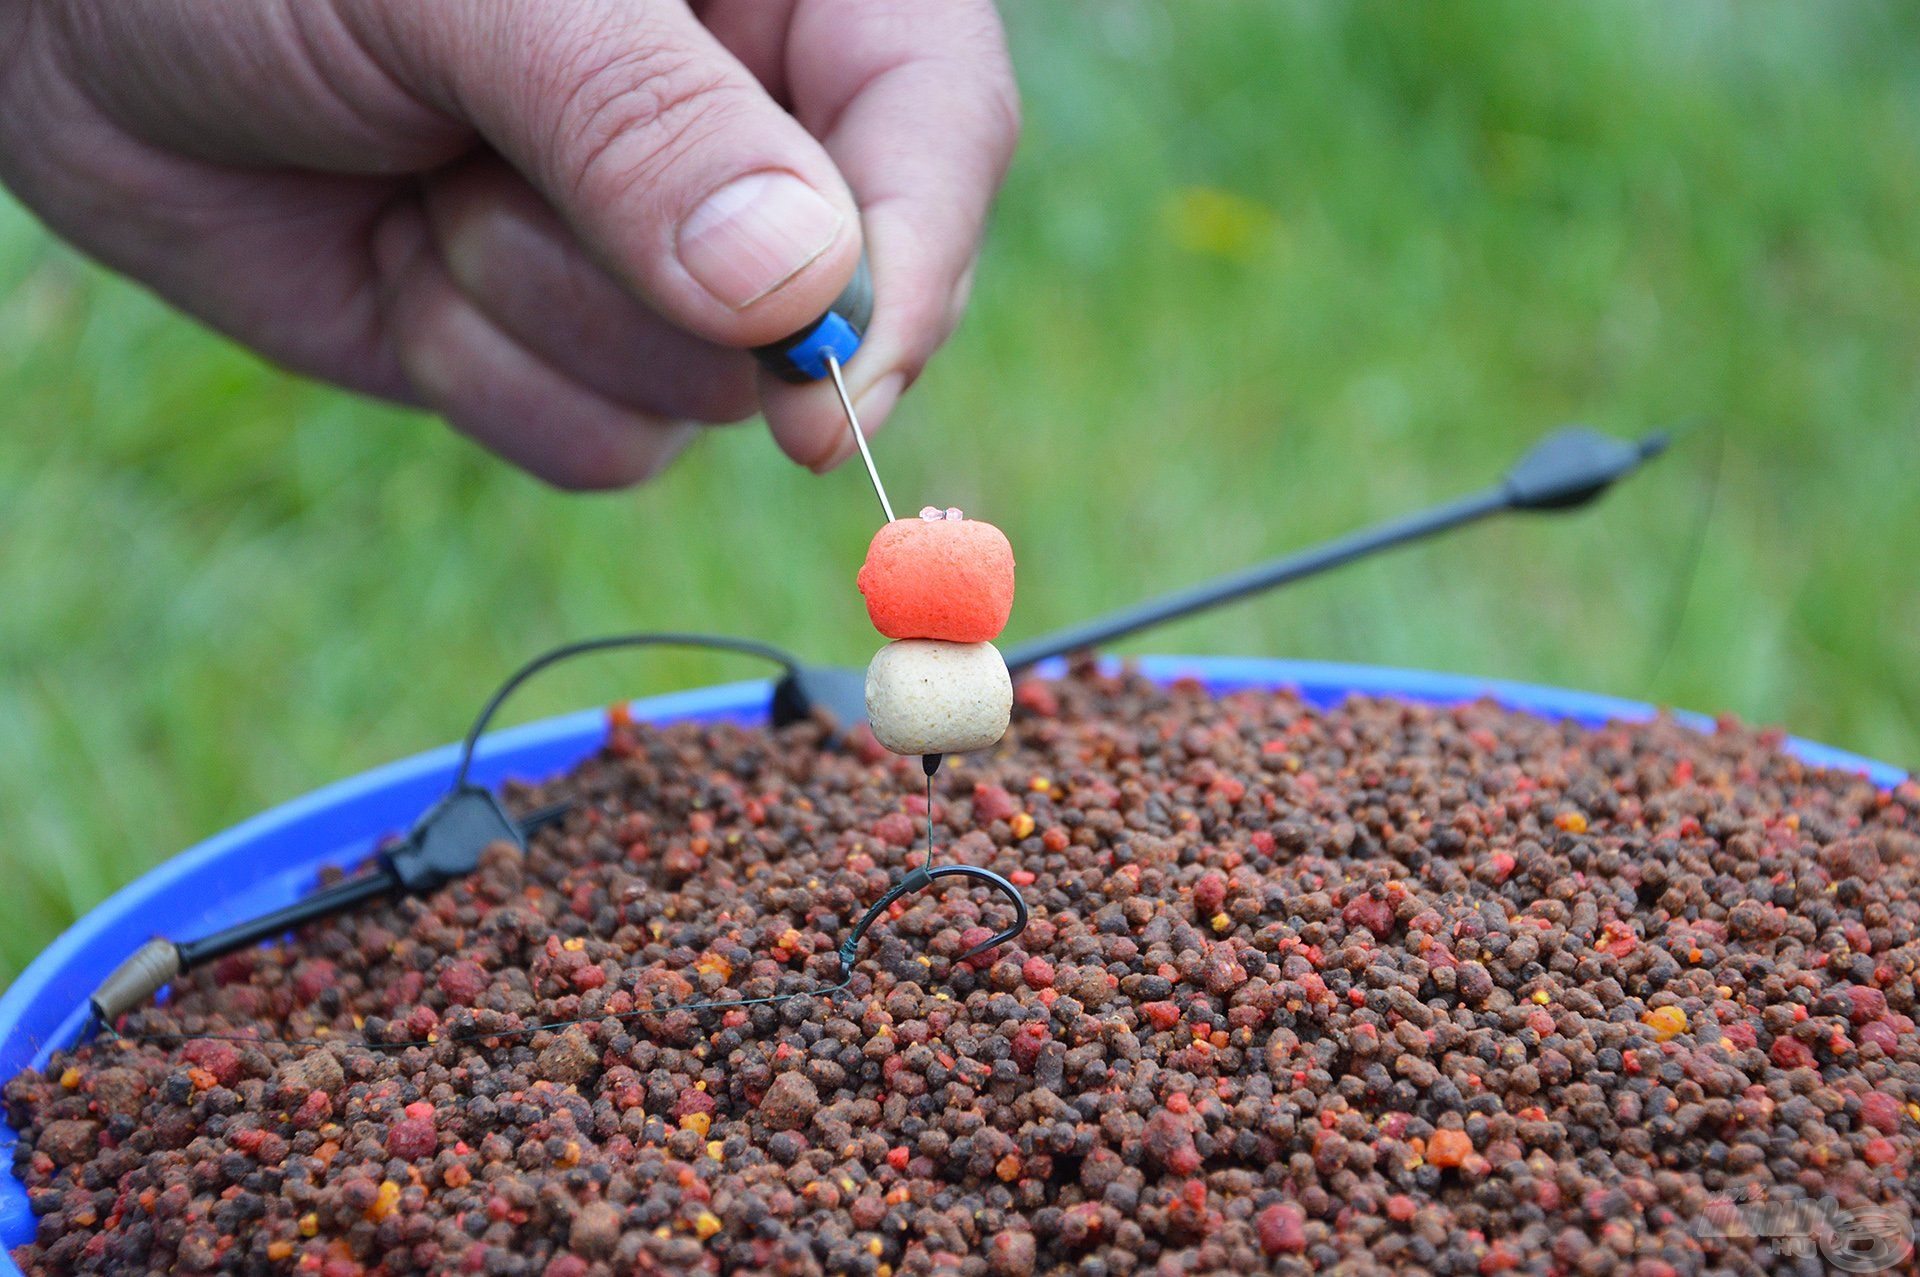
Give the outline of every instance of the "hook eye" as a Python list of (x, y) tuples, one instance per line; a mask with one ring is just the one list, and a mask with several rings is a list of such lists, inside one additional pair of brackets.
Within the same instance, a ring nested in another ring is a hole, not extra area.
[(1015, 918), (1011, 926), (967, 950), (955, 961), (964, 961), (1016, 938), (1023, 932), (1029, 921), (1029, 910), (1020, 890), (999, 874), (978, 866), (955, 864), (928, 870), (929, 877), (935, 880), (946, 877), (964, 877), (983, 882), (1004, 896), (1015, 910)]

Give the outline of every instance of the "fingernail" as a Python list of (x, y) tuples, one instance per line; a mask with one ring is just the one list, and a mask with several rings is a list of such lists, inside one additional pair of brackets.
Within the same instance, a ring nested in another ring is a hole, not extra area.
[[(902, 393), (905, 383), (904, 373), (895, 372), (883, 378), (855, 399), (856, 414), (869, 435), (882, 424)], [(810, 467), (815, 473), (825, 473), (836, 468), (856, 452), (857, 447), (843, 419), (837, 432), (838, 442), (823, 460)]]
[(844, 220), (841, 211), (799, 178), (785, 171), (769, 170), (746, 175), (720, 188), (682, 222), (678, 234), (678, 254), (685, 269), (715, 297), (732, 309), (742, 309), (777, 289), (821, 255), (835, 241)]

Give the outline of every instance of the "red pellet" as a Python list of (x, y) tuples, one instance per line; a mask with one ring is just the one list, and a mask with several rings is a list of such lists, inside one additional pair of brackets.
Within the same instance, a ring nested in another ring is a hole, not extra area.
[(1300, 1207), (1291, 1203), (1278, 1203), (1261, 1210), (1255, 1218), (1255, 1226), (1261, 1247), (1269, 1255), (1297, 1253), (1306, 1249), (1305, 1215)]
[(407, 1117), (396, 1123), (389, 1129), (386, 1139), (386, 1149), (390, 1156), (410, 1161), (431, 1156), (437, 1147), (438, 1135), (431, 1119)]

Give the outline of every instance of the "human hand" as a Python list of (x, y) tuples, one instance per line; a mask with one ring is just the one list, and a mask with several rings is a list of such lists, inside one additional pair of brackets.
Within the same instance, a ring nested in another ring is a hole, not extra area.
[(564, 488), (606, 488), (641, 481), (670, 460), (699, 423), (735, 421), (762, 409), (782, 450), (815, 470), (839, 464), (854, 448), (830, 387), (787, 385), (759, 371), (743, 348), (780, 339), (818, 318), (852, 277), (865, 238), (875, 284), (875, 317), (846, 374), (869, 432), (951, 331), (964, 304), (981, 227), (1018, 133), (1018, 105), (997, 16), (988, 0), (386, 0), (15, 0), (0, 4), (0, 178), (55, 231), (200, 319), (287, 367), (383, 398), (429, 406), (485, 447)]

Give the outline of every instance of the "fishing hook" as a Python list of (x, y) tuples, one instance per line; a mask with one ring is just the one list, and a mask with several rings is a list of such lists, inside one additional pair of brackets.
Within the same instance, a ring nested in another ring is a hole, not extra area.
[(986, 884), (1006, 898), (1015, 909), (1015, 919), (1011, 926), (967, 950), (956, 961), (964, 961), (980, 953), (1017, 938), (1025, 929), (1029, 917), (1028, 908), (1020, 891), (1004, 877), (990, 870), (972, 865), (956, 864), (930, 868), (923, 866), (913, 869), (876, 901), (855, 926), (838, 951), (842, 971), (851, 973), (862, 938), (884, 911), (897, 901), (914, 892), (931, 887), (939, 879), (953, 877), (972, 879)]

